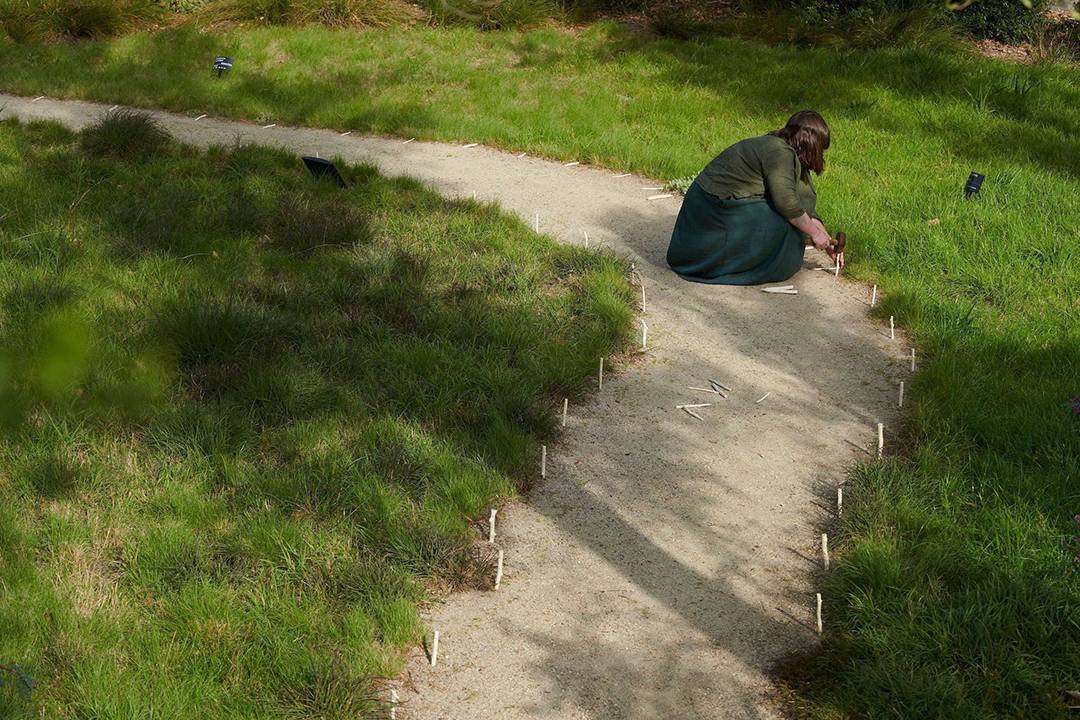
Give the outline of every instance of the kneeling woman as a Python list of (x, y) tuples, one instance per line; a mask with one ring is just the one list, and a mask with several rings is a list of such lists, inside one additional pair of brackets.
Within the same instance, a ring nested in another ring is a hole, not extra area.
[(809, 172), (822, 173), (824, 166), (824, 152), (830, 145), (830, 131), (819, 113), (804, 110), (792, 116), (782, 130), (735, 143), (710, 162), (687, 191), (667, 252), (667, 264), (684, 279), (711, 284), (747, 285), (787, 280), (800, 269), (806, 244), (811, 243), (842, 264), (842, 256), (815, 212), (817, 198)]

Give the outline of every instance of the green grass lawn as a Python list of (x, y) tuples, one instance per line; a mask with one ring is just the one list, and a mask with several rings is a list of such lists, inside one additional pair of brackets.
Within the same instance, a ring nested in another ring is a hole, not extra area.
[[(489, 144), (642, 172), (670, 181), (691, 176), (729, 142), (778, 127), (792, 111), (809, 107), (822, 111), (834, 131), (827, 171), (818, 182), (820, 211), (831, 229), (848, 231), (850, 270), (885, 291), (877, 312), (908, 327), (920, 345), (920, 374), (910, 389), (910, 425), (887, 440), (905, 453), (855, 471), (848, 484), (849, 510), (834, 531), (834, 570), (825, 583), (828, 634), (821, 652), (786, 673), (803, 714), (831, 717), (1065, 717), (1063, 690), (1080, 689), (1080, 564), (1065, 542), (1080, 535), (1074, 516), (1080, 513), (1080, 422), (1064, 404), (1080, 393), (1080, 102), (1080, 69), (1061, 65), (1018, 66), (954, 51), (902, 49), (856, 52), (769, 47), (735, 39), (654, 40), (604, 23), (575, 32), (551, 29), (525, 33), (422, 29), (357, 32), (247, 28), (220, 34), (178, 30), (103, 43), (4, 46), (0, 61), (0, 88), (25, 94), (85, 98), (249, 119)], [(988, 176), (982, 194), (965, 203), (960, 189), (972, 169)], [(208, 66), (217, 53), (236, 57), (236, 70), (218, 82)], [(245, 497), (263, 490), (240, 473), (226, 485)], [(221, 266), (201, 258), (201, 269)]]
[(54, 125), (0, 122), (0, 665), (22, 666), (40, 685), (28, 704), (2, 676), (0, 716), (104, 718), (346, 718), (376, 710), (377, 679), (397, 672), (404, 648), (422, 639), (415, 607), (436, 590), (491, 584), (491, 558), (473, 545), (488, 506), (535, 475), (540, 441), (555, 436), (554, 406), (585, 391), (599, 355), (621, 350), (633, 316), (627, 269), (614, 255), (555, 245), (489, 205), (444, 199), (413, 181), (385, 179), (370, 167), (348, 167), (349, 190), (312, 179), (296, 157), (257, 147), (216, 148), (204, 153), (173, 143), (129, 117), (78, 135)]

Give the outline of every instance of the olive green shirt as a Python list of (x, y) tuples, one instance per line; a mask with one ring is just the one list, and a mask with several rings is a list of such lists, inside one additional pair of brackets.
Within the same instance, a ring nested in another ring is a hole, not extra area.
[(724, 200), (764, 199), (770, 202), (785, 219), (793, 219), (807, 213), (810, 217), (820, 219), (815, 211), (817, 198), (808, 169), (804, 170), (793, 148), (777, 136), (770, 134), (740, 141), (726, 149), (708, 164), (695, 181), (705, 192)]

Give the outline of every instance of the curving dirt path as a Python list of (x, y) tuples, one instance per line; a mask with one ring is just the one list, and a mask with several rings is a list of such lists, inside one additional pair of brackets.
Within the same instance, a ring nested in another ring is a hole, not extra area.
[[(878, 422), (897, 424), (897, 383), (909, 375), (907, 342), (868, 318), (868, 288), (811, 268), (829, 264), (825, 255), (812, 252), (794, 280), (799, 295), (768, 295), (755, 288), (703, 286), (679, 280), (667, 267), (663, 257), (680, 199), (648, 201), (656, 182), (581, 165), (573, 167), (484, 148), (350, 136), (328, 131), (254, 125), (157, 113), (157, 118), (177, 138), (196, 145), (232, 143), (237, 137), (311, 154), (373, 163), (389, 175), (412, 175), (446, 194), (496, 201), (532, 224), (563, 242), (604, 244), (632, 256), (646, 289), (649, 350), (643, 361), (605, 379), (602, 391), (584, 407), (572, 407), (562, 443), (548, 449), (548, 475), (525, 504), (514, 502), (500, 512), (497, 543), (506, 550), (506, 573), (500, 591), (462, 593), (432, 609), (429, 620), (441, 632), (439, 662), (433, 669), (418, 648), (401, 678), (399, 718), (753, 718), (778, 716), (767, 677), (776, 660), (814, 644), (814, 585), (820, 570), (818, 538), (834, 512), (836, 489), (849, 465), (863, 456), (851, 443), (872, 449)], [(106, 105), (0, 96), (4, 117), (54, 119), (77, 128), (99, 117)], [(686, 389), (708, 385), (710, 377), (734, 388), (728, 400)], [(712, 401), (696, 420), (674, 406)]]

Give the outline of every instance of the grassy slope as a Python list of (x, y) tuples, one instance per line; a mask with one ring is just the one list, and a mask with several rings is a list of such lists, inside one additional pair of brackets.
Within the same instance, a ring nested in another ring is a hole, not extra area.
[[(691, 175), (728, 142), (778, 126), (790, 111), (811, 106), (824, 112), (835, 133), (827, 171), (818, 184), (827, 225), (849, 231), (851, 270), (886, 291), (878, 312), (909, 327), (921, 345), (920, 375), (912, 389), (911, 427), (889, 446), (905, 445), (911, 454), (855, 473), (847, 495), (856, 501), (836, 532), (838, 563), (826, 586), (830, 635), (820, 658), (799, 670), (820, 681), (801, 688), (808, 712), (916, 716), (1052, 715), (1061, 711), (1060, 691), (1080, 686), (1080, 577), (1062, 543), (1080, 509), (1078, 424), (1061, 405), (1080, 390), (1080, 113), (1080, 71), (1060, 66), (1021, 67), (962, 55), (900, 50), (853, 53), (763, 47), (738, 40), (649, 41), (600, 24), (576, 36), (553, 29), (522, 34), (420, 29), (364, 33), (259, 29), (204, 36), (186, 30), (107, 43), (4, 49), (0, 86), (27, 94), (45, 93), (250, 118), (489, 143), (674, 178)], [(218, 52), (237, 56), (237, 71), (219, 83), (209, 76), (206, 63)], [(965, 203), (958, 191), (971, 169), (989, 177), (980, 198)]]
[(539, 439), (555, 433), (551, 410), (557, 398), (580, 393), (600, 354), (619, 349), (632, 317), (625, 268), (609, 255), (554, 245), (488, 205), (445, 201), (412, 181), (384, 179), (370, 168), (350, 168), (357, 181), (348, 191), (313, 181), (295, 157), (258, 148), (220, 148), (205, 154), (171, 144), (153, 156), (93, 158), (71, 133), (54, 125), (0, 123), (0, 565), (0, 661), (27, 666), (42, 685), (31, 707), (0, 686), (0, 717), (347, 717), (370, 705), (371, 679), (396, 671), (402, 646), (418, 642), (421, 631), (414, 609), (428, 585), (487, 584), (490, 559), (471, 551), (472, 520), (534, 468)]

